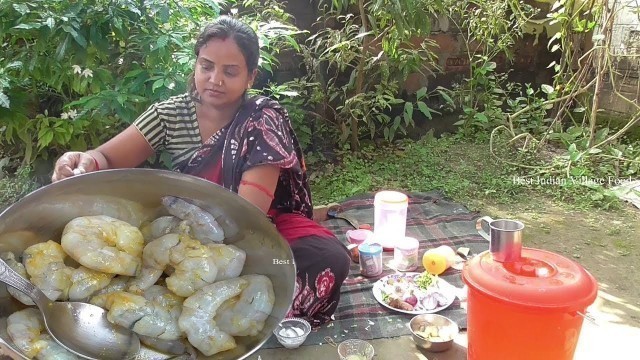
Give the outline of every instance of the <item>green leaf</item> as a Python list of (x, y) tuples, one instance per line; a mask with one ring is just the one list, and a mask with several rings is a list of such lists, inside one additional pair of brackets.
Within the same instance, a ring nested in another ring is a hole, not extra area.
[(2, 92), (0, 92), (0, 106), (1, 106), (8, 109), (9, 107), (10, 109), (10, 100), (7, 95)]
[(48, 17), (46, 21), (46, 25), (51, 29), (53, 29), (55, 26), (55, 19), (51, 17)]
[(157, 40), (156, 44), (158, 49), (164, 48), (167, 45), (168, 41), (168, 36), (164, 35), (161, 35)]
[(36, 23), (29, 23), (25, 24), (20, 24), (12, 28), (17, 29), (30, 29), (39, 28), (43, 25), (42, 24)]
[(25, 4), (13, 4), (13, 8), (22, 15), (29, 13), (29, 7)]
[(488, 120), (487, 116), (483, 113), (476, 113), (474, 116), (474, 118), (482, 122), (483, 123), (487, 123), (488, 121)]
[(602, 150), (597, 148), (590, 148), (588, 152), (590, 154), (597, 154), (602, 152)]
[(426, 87), (421, 87), (423, 88), (418, 89), (416, 93), (417, 98), (420, 99), (426, 95), (427, 91)]
[(432, 115), (430, 110), (429, 108), (424, 102), (420, 101), (418, 102), (417, 103), (418, 108), (428, 119), (432, 119)]
[(554, 88), (551, 86), (547, 84), (542, 84), (541, 87), (541, 89), (544, 93), (549, 94), (553, 93), (554, 92)]
[(159, 79), (155, 81), (152, 86), (152, 92), (155, 92), (155, 90), (163, 86), (164, 86), (164, 79)]
[(454, 105), (454, 102), (452, 98), (446, 93), (446, 89), (442, 88), (437, 88), (438, 93), (439, 93), (446, 102), (450, 105)]
[(412, 120), (413, 114), (413, 104), (412, 104), (409, 102), (405, 102), (404, 108), (404, 112), (403, 116), (405, 121), (405, 123), (407, 126), (413, 122), (413, 118)]

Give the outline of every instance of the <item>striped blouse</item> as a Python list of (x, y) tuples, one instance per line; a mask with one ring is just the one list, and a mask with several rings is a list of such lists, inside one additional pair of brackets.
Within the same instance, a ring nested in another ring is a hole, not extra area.
[(174, 169), (178, 168), (181, 163), (188, 160), (197, 149), (202, 145), (202, 141), (196, 115), (196, 105), (189, 94), (185, 94), (174, 96), (166, 100), (152, 105), (134, 121), (133, 125), (139, 130), (154, 150), (167, 150), (171, 156)]

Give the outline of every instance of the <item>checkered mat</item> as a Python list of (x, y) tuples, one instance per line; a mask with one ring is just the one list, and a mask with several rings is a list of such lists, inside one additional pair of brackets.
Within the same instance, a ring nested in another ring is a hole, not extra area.
[[(352, 262), (350, 273), (342, 287), (340, 303), (334, 315), (335, 320), (316, 329), (307, 337), (304, 345), (315, 345), (327, 342), (327, 336), (337, 343), (345, 340), (355, 338), (366, 340), (401, 336), (410, 334), (407, 323), (413, 316), (391, 310), (378, 303), (372, 293), (373, 284), (381, 277), (397, 272), (385, 266), (383, 274), (375, 278), (361, 277), (359, 265)], [(471, 254), (477, 254), (488, 249), (488, 242), (478, 235), (474, 223), (479, 214), (469, 211), (466, 207), (448, 200), (438, 193), (409, 193), (406, 235), (417, 238), (420, 243), (419, 260), (426, 250), (443, 245), (448, 245), (454, 248), (467, 247), (471, 249)], [(355, 219), (361, 224), (373, 224), (374, 212), (373, 200), (374, 194), (369, 194), (345, 200), (341, 205), (339, 215), (345, 215)], [(466, 310), (460, 307), (460, 302), (457, 297), (453, 304), (438, 313), (457, 322), (462, 329), (466, 329)], [(337, 218), (323, 222), (343, 243), (347, 244), (346, 231), (353, 229), (345, 220)], [(460, 271), (450, 268), (440, 277), (458, 288), (463, 286)], [(262, 348), (271, 348), (282, 347), (273, 335)], [(393, 252), (383, 252), (383, 263), (387, 264), (393, 257)], [(415, 272), (425, 271), (421, 266)]]

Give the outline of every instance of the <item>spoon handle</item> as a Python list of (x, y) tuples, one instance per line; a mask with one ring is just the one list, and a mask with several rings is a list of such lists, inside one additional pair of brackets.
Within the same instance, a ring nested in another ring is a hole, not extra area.
[(22, 292), (34, 301), (39, 306), (48, 304), (51, 301), (45, 296), (43, 292), (8, 266), (6, 262), (0, 259), (0, 281)]

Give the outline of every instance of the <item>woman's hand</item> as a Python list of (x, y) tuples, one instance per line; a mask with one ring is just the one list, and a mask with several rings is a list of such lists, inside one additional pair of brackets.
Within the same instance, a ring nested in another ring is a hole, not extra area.
[(53, 175), (52, 176), (52, 183), (72, 176), (94, 171), (98, 170), (95, 158), (92, 156), (84, 152), (66, 152), (56, 162)]

